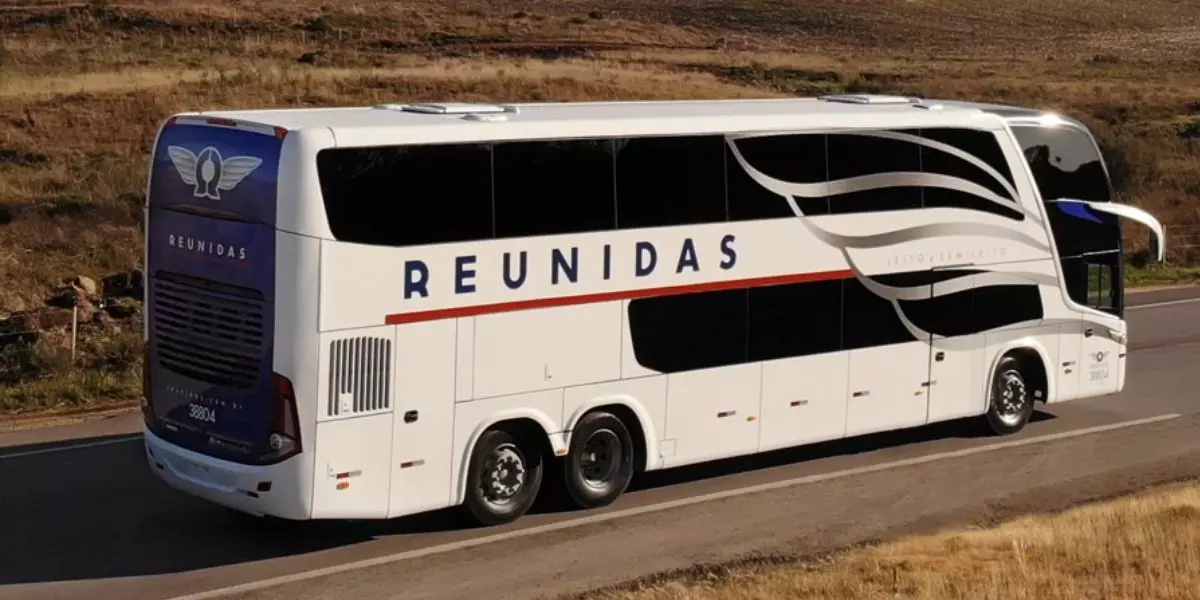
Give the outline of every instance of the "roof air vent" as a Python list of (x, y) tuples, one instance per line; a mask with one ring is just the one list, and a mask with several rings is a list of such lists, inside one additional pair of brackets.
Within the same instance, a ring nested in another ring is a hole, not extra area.
[(519, 113), (518, 108), (514, 106), (494, 104), (460, 103), (417, 103), (415, 104), (382, 104), (375, 107), (379, 109), (426, 114), (449, 115), (493, 114), (500, 113)]
[(865, 94), (840, 94), (836, 95), (828, 95), (820, 96), (818, 99), (829, 102), (835, 102), (853, 104), (875, 105), (906, 104), (913, 104), (919, 102), (919, 99), (904, 96)]

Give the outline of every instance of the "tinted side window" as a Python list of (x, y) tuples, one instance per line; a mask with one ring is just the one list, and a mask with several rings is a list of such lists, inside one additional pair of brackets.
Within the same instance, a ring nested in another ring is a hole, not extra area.
[[(906, 317), (915, 325), (923, 330), (939, 336), (948, 337), (963, 335), (975, 332), (974, 311), (974, 291), (970, 285), (973, 275), (981, 271), (968, 269), (953, 269), (900, 272), (878, 275), (871, 278), (878, 283), (890, 287), (905, 288), (927, 293), (937, 287), (942, 296), (917, 300), (900, 300), (899, 304)], [(965, 290), (949, 294), (942, 293), (944, 286), (955, 280), (968, 284)]]
[[(963, 128), (926, 128), (919, 131), (919, 135), (930, 140), (945, 144), (980, 160), (994, 170), (1011, 186), (1015, 186), (1015, 180), (1003, 151), (994, 132)], [(925, 147), (930, 151), (925, 156), (935, 157), (949, 168), (953, 165), (961, 175), (974, 180), (1002, 196), (1009, 196), (1001, 184), (976, 166), (960, 158), (954, 157), (939, 150)], [(923, 160), (922, 164), (927, 167), (928, 163)]]
[(922, 300), (901, 300), (899, 303), (907, 318), (915, 325), (925, 331), (940, 337), (953, 337), (975, 333), (975, 322), (974, 289), (969, 289)]
[[(769, 177), (788, 183), (823, 184), (827, 179), (826, 135), (820, 134), (788, 134), (784, 135), (743, 138), (734, 142), (739, 153), (751, 167)], [(735, 221), (789, 217), (795, 217), (794, 213), (783, 196), (760, 185), (745, 171), (732, 149), (727, 147), (728, 196), (730, 219)], [(807, 216), (829, 213), (828, 190), (823, 185), (818, 198), (793, 196), (801, 213)]]
[(976, 330), (983, 331), (1027, 321), (1042, 319), (1044, 314), (1041, 296), (1038, 286), (1034, 284), (1021, 284), (1017, 285), (998, 285), (979, 287), (974, 292)]
[(1116, 251), (1063, 260), (1065, 283), (1069, 296), (1077, 303), (1120, 316), (1124, 313), (1122, 304), (1123, 288), (1119, 262), (1120, 254)]
[(921, 130), (922, 137), (951, 146), (956, 150), (980, 160), (990, 167), (1002, 177), (1001, 182), (986, 171), (952, 152), (926, 146), (920, 147), (922, 172), (951, 176), (979, 185), (1013, 204), (1011, 208), (999, 204), (966, 191), (942, 186), (927, 186), (923, 188), (923, 203), (925, 207), (954, 207), (991, 213), (1022, 221), (1024, 216), (1017, 208), (1018, 199), (1006, 189), (1002, 181), (1014, 186), (1013, 176), (998, 141), (992, 132), (966, 129), (942, 128)]
[[(1102, 159), (1096, 150), (1089, 135), (1074, 128), (1021, 126), (1012, 128), (1021, 146), (1043, 200), (1049, 201), (1061, 198), (1069, 198), (1104, 202), (1111, 201), (1109, 183), (1103, 169)], [(1120, 224), (1117, 217), (1104, 213), (1096, 213), (1081, 205), (1050, 203), (1047, 207), (1048, 218), (1060, 255), (1065, 258), (1089, 253), (1120, 249)]]
[(901, 287), (914, 287), (936, 286), (942, 282), (956, 281), (967, 284), (964, 289), (951, 293), (939, 292), (939, 296), (917, 300), (900, 300), (899, 304), (905, 315), (915, 326), (936, 336), (947, 337), (970, 335), (1022, 322), (1041, 319), (1043, 315), (1040, 293), (1037, 284), (1010, 284), (977, 286), (971, 277), (983, 271), (963, 269), (898, 273), (875, 277), (882, 284)]
[(613, 173), (613, 142), (609, 140), (571, 140), (498, 143), (494, 146), (493, 168), (496, 232), (498, 238), (559, 234), (615, 229), (616, 214)]
[[(831, 185), (835, 186), (830, 201), (830, 212), (834, 214), (884, 211), (922, 208), (921, 187), (914, 185), (898, 185), (895, 181), (887, 181), (886, 174), (904, 172), (917, 173), (921, 172), (920, 157), (920, 146), (907, 142), (854, 134), (828, 134), (828, 174)], [(845, 182), (839, 185), (838, 180), (878, 174), (884, 175), (882, 181), (868, 189), (859, 189), (865, 184), (858, 182)], [(839, 193), (838, 185), (850, 186), (851, 191)]]
[(334, 148), (320, 151), (317, 156), (317, 167), (327, 218), (335, 238), (348, 242), (394, 246), (404, 246), (489, 239), (493, 233), (491, 186), (491, 149), (486, 145), (432, 145), (365, 148)]
[(746, 363), (747, 315), (747, 289), (735, 289), (726, 291), (704, 292), (637, 299), (629, 302), (628, 313), (631, 341), (637, 362), (644, 367), (666, 373)]
[(850, 349), (881, 346), (917, 340), (904, 325), (890, 302), (875, 295), (856, 279), (848, 279), (843, 282), (843, 348)]
[(749, 292), (749, 360), (756, 361), (803, 356), (836, 351), (841, 348), (842, 322), (842, 280), (752, 288)]
[(725, 143), (722, 136), (692, 136), (685, 137), (640, 138), (616, 141), (617, 221), (621, 229), (719, 222), (726, 221)]

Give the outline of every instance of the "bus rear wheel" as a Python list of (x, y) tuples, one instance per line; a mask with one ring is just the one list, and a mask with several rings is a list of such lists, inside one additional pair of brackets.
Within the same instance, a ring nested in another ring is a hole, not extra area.
[(1001, 359), (994, 372), (989, 392), (989, 404), (986, 416), (987, 425), (994, 434), (1007, 435), (1019, 432), (1031, 419), (1034, 407), (1034, 397), (1028, 384), (1026, 375), (1023, 371), (1021, 363), (1014, 356), (1006, 356)]
[(595, 508), (611, 504), (625, 491), (631, 481), (634, 469), (634, 453), (632, 436), (624, 422), (612, 413), (601, 411), (586, 414), (574, 428), (571, 437), (569, 452), (564, 461), (564, 482), (565, 490), (572, 503), (581, 508)]
[(511, 523), (526, 513), (537, 498), (543, 475), (543, 457), (535, 445), (505, 430), (493, 429), (485, 432), (475, 445), (468, 472), (468, 488), (465, 501), (466, 506), (473, 519), (482, 525), (489, 526)]

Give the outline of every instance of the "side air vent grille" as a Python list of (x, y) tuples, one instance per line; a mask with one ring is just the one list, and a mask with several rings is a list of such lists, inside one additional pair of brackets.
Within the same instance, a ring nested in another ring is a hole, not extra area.
[(335, 416), (390, 409), (390, 375), (392, 343), (390, 339), (373, 337), (357, 337), (332, 341), (330, 347), (330, 358), (328, 415)]

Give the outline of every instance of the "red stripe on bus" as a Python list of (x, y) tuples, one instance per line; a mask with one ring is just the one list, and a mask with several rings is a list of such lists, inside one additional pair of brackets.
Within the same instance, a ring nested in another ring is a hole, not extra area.
[(820, 272), (796, 274), (673, 286), (634, 290), (627, 290), (551, 298), (517, 301), (386, 315), (385, 324), (392, 325), (533, 309), (575, 305), (671, 295), (822, 281), (852, 278), (854, 273), (849, 270)]

